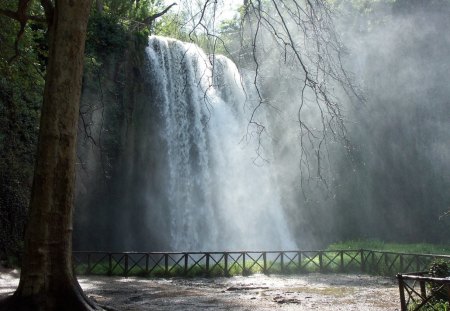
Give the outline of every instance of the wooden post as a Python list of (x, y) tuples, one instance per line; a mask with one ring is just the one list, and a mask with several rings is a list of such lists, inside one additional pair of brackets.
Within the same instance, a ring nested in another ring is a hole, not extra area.
[(88, 257), (88, 261), (87, 274), (91, 274), (91, 255), (89, 252)]
[(228, 265), (228, 253), (226, 252), (224, 252), (224, 267), (225, 273), (224, 273), (227, 278), (229, 276)]
[(128, 254), (126, 253), (124, 254), (125, 262), (125, 266), (124, 275), (127, 276), (128, 274)]
[(280, 256), (281, 272), (283, 273), (285, 269), (284, 268), (284, 252), (280, 252)]
[(262, 253), (263, 259), (263, 273), (266, 274), (267, 274), (267, 256), (266, 252), (264, 252)]
[(150, 254), (146, 253), (146, 259), (145, 270), (145, 274), (148, 275), (149, 273), (149, 255)]
[(166, 254), (164, 254), (165, 269), (165, 273), (167, 276), (169, 269), (169, 256), (166, 252)]
[(406, 271), (403, 271), (404, 263), (404, 259), (402, 254), (399, 255), (400, 263), (400, 272), (404, 272)]
[(243, 252), (242, 255), (243, 260), (242, 263), (243, 261), (242, 269), (243, 267), (242, 275), (246, 275), (246, 267), (245, 269), (246, 263), (245, 256), (245, 252)]
[(366, 270), (365, 265), (364, 250), (362, 248), (360, 251), (361, 270), (363, 272), (367, 271)]
[(407, 307), (405, 298), (404, 287), (404, 282), (403, 278), (401, 274), (397, 274), (398, 283), (399, 287), (400, 301), (401, 307), (401, 311), (407, 311)]
[(111, 276), (112, 274), (112, 254), (110, 253), (108, 253), (108, 275)]
[(319, 268), (320, 272), (323, 272), (323, 258), (322, 251), (320, 251), (319, 254)]
[(426, 286), (424, 281), (420, 281), (420, 289), (422, 301), (426, 299)]
[(186, 275), (188, 271), (188, 253), (184, 253), (184, 274)]
[(375, 267), (375, 252), (373, 251), (371, 251), (371, 271), (373, 272), (377, 272), (379, 271), (378, 267)]
[(210, 270), (209, 272), (210, 255), (210, 254), (208, 253), (205, 254), (206, 258), (206, 274), (210, 275), (209, 274)]
[(298, 271), (301, 272), (302, 270), (302, 253), (300, 250), (298, 253)]
[[(389, 268), (388, 259), (387, 253), (383, 253), (382, 256), (384, 256), (385, 269)], [(390, 269), (386, 270), (385, 270), (388, 274), (390, 271)]]
[(344, 251), (340, 251), (340, 271), (343, 272), (344, 272)]

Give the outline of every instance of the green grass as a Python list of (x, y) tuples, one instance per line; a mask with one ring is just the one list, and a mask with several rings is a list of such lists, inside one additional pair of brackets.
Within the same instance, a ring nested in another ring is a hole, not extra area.
[(450, 246), (446, 245), (440, 245), (425, 243), (414, 243), (408, 244), (394, 243), (386, 242), (378, 240), (353, 240), (349, 241), (330, 244), (326, 249), (329, 250), (361, 249), (384, 251), (387, 251), (401, 253), (428, 254), (450, 255)]
[[(445, 301), (439, 301), (437, 302), (431, 302), (428, 304), (420, 308), (421, 311), (450, 311), (450, 306), (449, 302)], [(416, 310), (417, 306), (418, 307), (417, 303), (409, 303), (407, 307), (408, 310)]]

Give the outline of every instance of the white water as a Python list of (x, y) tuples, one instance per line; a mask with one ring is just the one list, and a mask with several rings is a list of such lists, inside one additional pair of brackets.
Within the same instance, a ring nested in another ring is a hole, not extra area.
[[(163, 121), (161, 135), (168, 147), (161, 149), (168, 163), (167, 181), (169, 205), (170, 221), (170, 249), (176, 250), (279, 249), (293, 249), (295, 245), (286, 224), (278, 190), (269, 163), (258, 165), (255, 161), (258, 138), (248, 130), (249, 113), (257, 102), (255, 93), (250, 86), (243, 87), (244, 83), (235, 65), (228, 59), (222, 56), (216, 56), (213, 62), (197, 46), (166, 38), (152, 36), (149, 40), (149, 46), (146, 50), (150, 62), (149, 69), (150, 80), (155, 86), (156, 93), (152, 101), (156, 102)], [(265, 144), (266, 156), (271, 157), (270, 147)]]

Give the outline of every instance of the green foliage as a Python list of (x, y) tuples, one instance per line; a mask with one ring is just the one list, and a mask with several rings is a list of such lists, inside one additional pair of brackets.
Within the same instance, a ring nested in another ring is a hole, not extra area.
[[(191, 33), (191, 29), (188, 29), (191, 19), (186, 12), (183, 11), (175, 13), (175, 9), (171, 9), (165, 14), (156, 20), (152, 26), (151, 34), (177, 39), (186, 42), (197, 42), (197, 35), (198, 35), (195, 31)], [(161, 7), (159, 10), (161, 11)]]
[(127, 47), (127, 38), (128, 38), (126, 29), (119, 23), (117, 15), (104, 14), (94, 13), (90, 18), (88, 28), (86, 46), (86, 52), (88, 55), (93, 54), (104, 57), (111, 53), (120, 53)]
[[(448, 301), (441, 300), (436, 302), (431, 302), (420, 308), (420, 311), (449, 311), (450, 309), (450, 305)], [(418, 304), (413, 302), (414, 303), (409, 303), (407, 307), (408, 311), (417, 310), (417, 309), (419, 305)]]
[[(35, 149), (37, 142), (41, 106), (47, 53), (46, 32), (39, 24), (29, 23), (24, 34), (18, 44), (17, 52), (15, 46), (19, 24), (6, 17), (0, 15), (0, 158), (0, 259), (9, 265), (15, 265), (22, 248), (22, 241), (33, 174)], [(10, 2), (2, 3), (1, 8), (14, 8), (14, 5), (8, 6)]]
[(437, 261), (433, 261), (429, 269), (429, 273), (432, 277), (441, 278), (447, 277), (450, 275), (449, 270), (449, 263), (448, 261), (440, 260), (435, 260)]
[[(431, 263), (429, 270), (430, 277), (441, 278), (445, 278), (450, 276), (449, 265), (449, 261), (440, 260), (436, 260)], [(448, 301), (449, 298), (447, 286), (442, 288), (441, 284), (437, 283), (430, 283), (429, 285), (430, 289), (434, 296), (434, 300), (438, 302), (435, 303), (440, 303), (441, 300)]]
[(103, 13), (110, 14), (122, 19), (133, 20), (142, 22), (145, 18), (154, 13), (162, 9), (164, 5), (164, 1), (158, 0), (146, 0), (134, 1), (112, 0), (104, 0), (103, 3), (103, 12), (96, 12), (99, 13)]
[(397, 243), (391, 243), (378, 240), (362, 240), (353, 240), (341, 242), (330, 244), (327, 248), (327, 250), (352, 249), (364, 249), (373, 250), (388, 251), (404, 253), (429, 254), (435, 254), (450, 255), (450, 246), (444, 245), (438, 245), (426, 243), (403, 244)]

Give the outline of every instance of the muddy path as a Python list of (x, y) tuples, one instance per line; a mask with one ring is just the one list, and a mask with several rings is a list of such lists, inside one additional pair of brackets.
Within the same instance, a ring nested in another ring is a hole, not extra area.
[[(399, 310), (398, 288), (395, 279), (362, 275), (326, 274), (310, 274), (301, 276), (257, 275), (246, 277), (216, 278), (187, 278), (156, 279), (105, 277), (79, 277), (80, 284), (88, 296), (102, 304), (109, 305), (121, 310), (187, 310), (247, 310), (251, 311), (260, 310), (355, 310), (376, 311)], [(0, 298), (12, 294), (18, 282), (18, 273), (2, 271), (0, 275)]]

